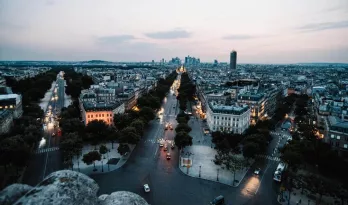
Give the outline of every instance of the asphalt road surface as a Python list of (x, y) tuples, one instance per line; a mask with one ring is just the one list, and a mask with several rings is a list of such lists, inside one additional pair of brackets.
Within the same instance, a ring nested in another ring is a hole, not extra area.
[[(48, 175), (53, 172), (62, 169), (61, 159), (61, 155), (60, 151), (56, 149), (59, 144), (59, 138), (57, 135), (52, 137), (52, 134), (57, 132), (57, 128), (53, 126), (55, 119), (61, 110), (64, 106), (64, 95), (65, 91), (64, 84), (64, 79), (57, 77), (56, 85), (57, 89), (56, 95), (53, 91), (50, 101), (47, 105), (52, 107), (52, 126), (48, 126), (48, 128), (44, 131), (44, 135), (46, 140), (46, 144), (40, 148), (37, 153), (32, 156), (28, 166), (24, 174), (22, 182), (34, 186), (40, 182)], [(55, 100), (51, 99), (56, 96), (59, 98)], [(45, 114), (46, 115), (48, 108)]]
[[(105, 174), (98, 174), (91, 176), (100, 186), (99, 194), (109, 194), (116, 191), (130, 191), (138, 194), (145, 198), (150, 205), (160, 205), (164, 204), (169, 205), (198, 205), (207, 204), (217, 196), (223, 195), (227, 205), (256, 204), (277, 204), (276, 200), (277, 192), (279, 185), (272, 181), (274, 171), (279, 162), (265, 159), (261, 159), (254, 165), (249, 170), (244, 179), (237, 188), (214, 182), (191, 177), (187, 176), (180, 171), (178, 167), (179, 159), (178, 149), (171, 150), (169, 145), (171, 155), (171, 159), (166, 159), (164, 149), (159, 147), (158, 139), (164, 138), (169, 144), (174, 138), (175, 134), (174, 130), (164, 130), (164, 126), (166, 122), (171, 122), (175, 130), (176, 123), (176, 114), (179, 112), (176, 98), (171, 91), (164, 100), (162, 109), (159, 115), (160, 119), (151, 122), (149, 127), (144, 136), (132, 153), (125, 165), (119, 169)], [(253, 174), (254, 167), (261, 167), (263, 170), (258, 177)], [(143, 184), (149, 184), (151, 192), (145, 193), (143, 189)], [(270, 154), (276, 144), (276, 138), (270, 146)]]

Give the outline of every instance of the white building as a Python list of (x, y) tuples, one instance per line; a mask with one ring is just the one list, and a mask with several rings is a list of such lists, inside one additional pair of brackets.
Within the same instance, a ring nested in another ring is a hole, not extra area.
[(216, 101), (212, 101), (208, 103), (206, 115), (207, 117), (207, 123), (211, 131), (223, 131), (241, 134), (249, 127), (250, 123), (250, 109), (247, 104), (237, 105), (239, 104), (232, 105), (228, 105), (218, 104)]

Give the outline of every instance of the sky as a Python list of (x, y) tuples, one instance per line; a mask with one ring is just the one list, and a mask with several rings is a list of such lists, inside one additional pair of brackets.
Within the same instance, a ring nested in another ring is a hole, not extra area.
[(173, 57), (183, 58), (188, 55), (200, 58), (202, 62), (213, 62), (215, 58), (220, 62), (228, 62), (230, 50), (236, 50), (238, 54), (237, 63), (288, 63), (311, 62), (337, 62), (348, 63), (348, 0), (189, 0), (84, 0), (0, 0), (0, 60), (49, 60), (72, 61), (97, 60), (118, 61), (159, 61), (163, 58), (168, 61)]

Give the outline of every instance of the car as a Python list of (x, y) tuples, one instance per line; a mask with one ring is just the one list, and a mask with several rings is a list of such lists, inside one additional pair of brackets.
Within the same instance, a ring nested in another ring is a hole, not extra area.
[(167, 151), (168, 149), (166, 144), (164, 147), (164, 151)]
[(171, 144), (171, 149), (174, 149), (175, 147), (174, 143)]
[(164, 146), (163, 143), (160, 143), (160, 147), (163, 147)]
[(168, 159), (171, 159), (171, 156), (169, 152), (166, 154), (166, 158)]
[(169, 126), (170, 130), (173, 130), (173, 126), (171, 125)]
[(212, 201), (209, 203), (212, 205), (222, 205), (226, 202), (224, 202), (224, 197), (221, 195), (217, 197)]
[(56, 136), (55, 135), (55, 133), (52, 133), (52, 137)]
[(150, 188), (148, 184), (144, 184), (143, 188), (144, 186), (144, 191), (146, 192), (150, 192)]
[(260, 168), (256, 168), (254, 172), (254, 174), (259, 175), (261, 171), (261, 169)]

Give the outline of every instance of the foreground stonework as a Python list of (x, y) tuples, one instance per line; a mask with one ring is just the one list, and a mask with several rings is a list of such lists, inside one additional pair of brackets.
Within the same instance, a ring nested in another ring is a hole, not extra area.
[(13, 204), (22, 205), (71, 205), (75, 204), (88, 205), (148, 205), (148, 204), (143, 198), (136, 194), (129, 192), (122, 191), (113, 193), (109, 195), (102, 195), (97, 198), (97, 194), (99, 187), (95, 181), (87, 176), (81, 173), (68, 170), (61, 170), (63, 171), (58, 171), (51, 174), (35, 187), (21, 184), (14, 184), (4, 189), (0, 194), (0, 205), (9, 205)]

